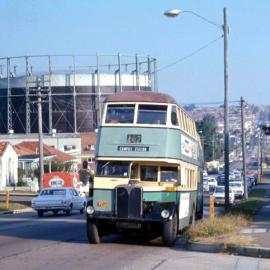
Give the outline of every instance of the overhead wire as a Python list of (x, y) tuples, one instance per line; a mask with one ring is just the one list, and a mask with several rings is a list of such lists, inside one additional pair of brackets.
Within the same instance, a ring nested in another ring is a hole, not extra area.
[(192, 52), (178, 59), (173, 62), (162, 67), (156, 70), (158, 71), (155, 72), (159, 72), (171, 67), (195, 55), (203, 50), (207, 48), (218, 41), (223, 38), (223, 35), (222, 35), (217, 38), (211, 41), (204, 45)]

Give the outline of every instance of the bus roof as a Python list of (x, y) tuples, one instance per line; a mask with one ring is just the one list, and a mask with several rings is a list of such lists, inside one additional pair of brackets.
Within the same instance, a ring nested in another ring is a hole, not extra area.
[(105, 102), (142, 102), (161, 103), (170, 103), (177, 104), (177, 103), (174, 98), (166, 94), (162, 93), (155, 92), (141, 91), (128, 91), (126, 92), (121, 92), (113, 94), (106, 98)]

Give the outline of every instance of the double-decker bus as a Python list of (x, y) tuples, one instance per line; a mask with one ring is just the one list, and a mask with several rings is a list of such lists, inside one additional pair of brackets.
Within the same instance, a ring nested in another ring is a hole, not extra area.
[(194, 222), (196, 218), (201, 218), (203, 213), (203, 188), (202, 183), (203, 161), (200, 139), (197, 133), (194, 120), (169, 95), (155, 92), (134, 92), (117, 93), (107, 98), (104, 105), (104, 111), (101, 124), (99, 128), (96, 152), (96, 167), (94, 181), (93, 199), (87, 207), (87, 235), (90, 243), (100, 243), (102, 236), (108, 235), (112, 233), (140, 233), (145, 236), (156, 235), (161, 235), (164, 244), (169, 246), (175, 242), (177, 233)]

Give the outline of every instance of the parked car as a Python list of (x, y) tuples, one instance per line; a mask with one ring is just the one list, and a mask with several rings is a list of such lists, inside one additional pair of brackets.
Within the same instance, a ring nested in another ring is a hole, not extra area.
[(85, 196), (81, 196), (76, 189), (72, 188), (66, 188), (63, 187), (59, 188), (50, 188), (42, 189), (38, 197), (33, 198), (31, 202), (32, 204), (32, 208), (37, 211), (38, 216), (42, 217), (45, 212), (52, 211), (56, 215), (60, 211), (64, 211), (67, 215), (71, 215), (73, 210), (78, 210), (82, 213), (84, 212), (87, 201)]
[(218, 176), (217, 179), (218, 186), (221, 186), (225, 184), (225, 176), (226, 175), (222, 174)]
[(203, 170), (203, 177), (209, 176), (208, 175), (208, 174), (206, 170)]
[[(216, 205), (221, 204), (225, 204), (225, 187), (223, 186), (217, 186), (214, 191), (213, 195), (214, 199), (214, 204)], [(229, 187), (229, 202), (230, 204), (234, 204), (235, 200), (235, 195), (232, 189), (232, 188)]]
[(240, 198), (242, 199), (244, 195), (244, 186), (242, 182), (243, 181), (233, 181), (229, 182), (229, 187), (231, 187), (235, 195), (235, 198)]
[(213, 191), (218, 184), (216, 179), (212, 177), (209, 177), (208, 180), (209, 190), (212, 191)]
[(209, 192), (209, 190), (208, 179), (203, 179), (203, 191), (205, 192)]

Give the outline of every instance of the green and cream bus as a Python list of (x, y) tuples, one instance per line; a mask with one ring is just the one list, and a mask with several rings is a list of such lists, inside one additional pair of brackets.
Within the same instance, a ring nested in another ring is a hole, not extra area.
[(102, 121), (99, 128), (96, 152), (96, 167), (94, 181), (93, 199), (87, 207), (87, 235), (90, 243), (100, 243), (102, 236), (114, 233), (140, 233), (147, 237), (151, 235), (161, 235), (165, 245), (172, 245), (176, 239), (177, 233), (194, 222), (196, 218), (201, 218), (203, 213), (203, 193), (202, 180), (203, 160), (199, 135), (196, 131), (195, 122), (176, 102), (172, 97), (161, 93), (136, 91), (117, 93), (107, 98), (104, 105), (104, 111)]

